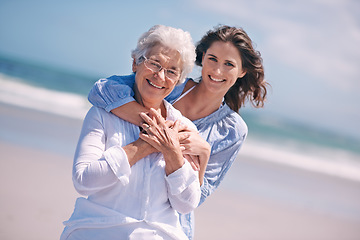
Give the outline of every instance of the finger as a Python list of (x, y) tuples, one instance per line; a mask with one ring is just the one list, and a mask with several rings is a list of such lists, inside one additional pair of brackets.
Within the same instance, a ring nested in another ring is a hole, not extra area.
[(142, 133), (147, 133), (150, 127), (151, 126), (146, 123), (141, 123), (140, 126), (141, 128), (140, 129)]
[(192, 149), (190, 148), (192, 147), (187, 147), (184, 145), (182, 145), (184, 149), (183, 151), (182, 149), (182, 153), (184, 154), (188, 154), (191, 155), (189, 154), (193, 155), (194, 154)]
[(181, 121), (177, 120), (176, 120), (172, 128), (175, 130), (173, 131), (179, 132), (179, 128), (181, 124)]
[(195, 163), (191, 161), (189, 162), (194, 171), (199, 171), (200, 170), (199, 167), (194, 164)]
[(182, 143), (190, 137), (190, 134), (186, 133), (180, 133), (178, 134), (179, 142)]
[(181, 122), (180, 121), (178, 132), (193, 132), (198, 133), (197, 129), (194, 129), (189, 127)]
[(186, 154), (188, 155), (184, 155), (185, 159), (187, 159), (187, 160), (195, 171), (199, 171), (200, 170), (200, 166), (198, 162), (195, 160), (197, 157), (194, 158), (193, 156)]
[(156, 120), (156, 121), (160, 126), (165, 127), (166, 127), (165, 120), (160, 113), (155, 110), (156, 109), (150, 108), (150, 112)]
[(195, 172), (197, 168), (196, 167), (189, 155), (184, 155), (184, 157), (189, 163), (193, 169)]
[(141, 112), (140, 115), (140, 116), (144, 121), (146, 123), (150, 125), (153, 125), (154, 123), (154, 121), (145, 113)]
[(180, 132), (184, 131), (188, 131), (188, 129), (187, 125), (186, 125), (182, 123), (180, 125), (179, 123), (178, 131)]
[(172, 128), (174, 124), (174, 121), (170, 120), (166, 120), (165, 123), (165, 124), (168, 128)]
[(198, 156), (194, 156), (190, 155), (192, 157), (194, 165), (196, 166), (199, 171), (200, 169), (200, 161)]
[(144, 135), (144, 133), (140, 133), (139, 136), (139, 138), (146, 142), (159, 151), (161, 151), (160, 145), (161, 147), (161, 145), (153, 135), (149, 135), (145, 133)]

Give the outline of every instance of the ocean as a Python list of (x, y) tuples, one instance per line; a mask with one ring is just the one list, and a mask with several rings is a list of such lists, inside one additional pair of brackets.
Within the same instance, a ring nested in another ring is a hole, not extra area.
[[(308, 126), (282, 119), (275, 119), (262, 115), (261, 110), (253, 111), (249, 110), (239, 111), (249, 127), (249, 135), (240, 153), (241, 156), (290, 165), (294, 167), (336, 176), (360, 182), (360, 140), (341, 135), (333, 132), (327, 132)], [(90, 105), (87, 99), (87, 95), (94, 82), (103, 76), (95, 76), (75, 73), (20, 60), (0, 56), (0, 102), (77, 119), (83, 119)]]

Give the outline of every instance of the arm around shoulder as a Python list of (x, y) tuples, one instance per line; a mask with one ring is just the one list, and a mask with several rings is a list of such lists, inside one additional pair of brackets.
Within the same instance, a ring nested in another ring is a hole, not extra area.
[(90, 91), (88, 97), (89, 102), (95, 106), (101, 108), (105, 109), (106, 111), (111, 112), (117, 116), (138, 126), (142, 121), (139, 115), (140, 112), (145, 112), (146, 110), (144, 107), (137, 103), (133, 97), (134, 95), (133, 88), (135, 79), (133, 74), (126, 76), (113, 76), (105, 79), (101, 79), (96, 82)]

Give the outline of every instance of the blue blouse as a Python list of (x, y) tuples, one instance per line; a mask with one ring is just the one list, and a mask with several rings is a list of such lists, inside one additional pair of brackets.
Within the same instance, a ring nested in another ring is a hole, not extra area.
[[(211, 154), (205, 171), (204, 182), (201, 188), (202, 193), (199, 205), (203, 203), (208, 196), (217, 188), (234, 161), (247, 135), (248, 129), (246, 124), (239, 114), (229, 108), (229, 106), (224, 102), (219, 109), (206, 117), (192, 121), (198, 129), (200, 136), (210, 144), (211, 148)], [(100, 79), (95, 83), (88, 96), (89, 101), (95, 106), (102, 108), (109, 111), (122, 105), (135, 100), (133, 97), (133, 87), (135, 80), (135, 74), (125, 76), (119, 76), (115, 75), (105, 79)], [(184, 231), (189, 238), (193, 240), (194, 230), (194, 212), (184, 215), (180, 215), (180, 221)], [(166, 99), (168, 102), (173, 103), (182, 93), (188, 79), (183, 83), (176, 86), (172, 92)]]

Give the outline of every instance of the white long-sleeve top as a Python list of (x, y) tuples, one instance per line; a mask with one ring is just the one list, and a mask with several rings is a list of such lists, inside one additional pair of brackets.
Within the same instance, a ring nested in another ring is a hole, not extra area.
[[(201, 194), (198, 175), (186, 160), (184, 166), (166, 177), (165, 170), (165, 162), (161, 153), (153, 153), (142, 159), (130, 167), (127, 156), (122, 147), (138, 139), (139, 135), (139, 127), (121, 119), (103, 109), (92, 107), (85, 118), (74, 160), (73, 171), (73, 180), (75, 188), (80, 194), (89, 196), (87, 198), (79, 197), (76, 202), (74, 212), (68, 221), (64, 222), (66, 226), (60, 239), (66, 239), (74, 230), (87, 228), (96, 229), (112, 228), (118, 232), (126, 229), (129, 224), (146, 223), (148, 227), (166, 234), (171, 239), (187, 239), (180, 226), (178, 213), (188, 213), (195, 209), (199, 202)], [(183, 123), (191, 127), (196, 128), (192, 122), (184, 117), (168, 103), (164, 101), (167, 111), (167, 119), (174, 121), (178, 119)]]

